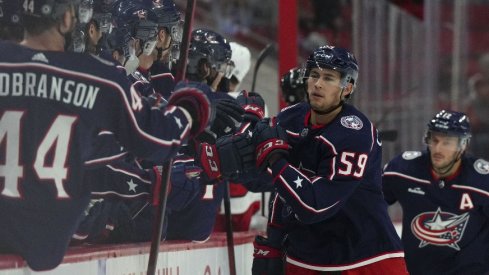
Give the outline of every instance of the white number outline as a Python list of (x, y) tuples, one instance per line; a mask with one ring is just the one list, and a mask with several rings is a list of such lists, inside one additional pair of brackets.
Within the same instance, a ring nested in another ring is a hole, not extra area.
[[(69, 175), (69, 168), (66, 164), (68, 156), (74, 125), (78, 118), (76, 116), (58, 115), (51, 124), (44, 137), (37, 148), (35, 160), (32, 166), (39, 180), (53, 180), (57, 191), (57, 198), (64, 199), (70, 198), (64, 187), (64, 183)], [(21, 149), (21, 121), (25, 111), (5, 111), (0, 120), (0, 143), (1, 145), (6, 137), (5, 149), (6, 148), (5, 164), (0, 164), (0, 177), (4, 177), (4, 186), (1, 190), (0, 195), (16, 198), (22, 198), (19, 189), (21, 179), (22, 181), (24, 168), (20, 163)], [(46, 164), (46, 158), (50, 152), (52, 152), (53, 160), (51, 164)]]

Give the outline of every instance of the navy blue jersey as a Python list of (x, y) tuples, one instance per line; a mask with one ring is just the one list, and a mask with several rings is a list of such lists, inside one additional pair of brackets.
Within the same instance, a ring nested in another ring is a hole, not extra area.
[(93, 159), (91, 147), (98, 133), (105, 131), (113, 133), (122, 146), (137, 155), (161, 163), (175, 154), (183, 142), (187, 141), (190, 118), (180, 107), (168, 106), (164, 111), (149, 108), (134, 90), (130, 89), (126, 78), (114, 68), (114, 64), (90, 55), (36, 50), (5, 42), (0, 42), (0, 145), (0, 157), (3, 161), (0, 167), (0, 218), (2, 222), (0, 229), (0, 246), (7, 247), (8, 251), (20, 254), (34, 270), (51, 269), (60, 263), (83, 210), (88, 204), (90, 192), (88, 185), (84, 183), (84, 165), (107, 162), (105, 158)]
[(383, 198), (381, 182), (381, 144), (378, 138), (378, 134), (372, 123), (360, 112), (351, 105), (345, 104), (335, 119), (328, 124), (320, 126), (309, 125), (310, 107), (306, 102), (285, 109), (277, 116), (277, 123), (285, 129), (288, 135), (288, 141), (291, 146), (287, 160), (281, 159), (274, 163), (271, 170), (276, 188), (282, 204), (281, 211), (271, 213), (283, 216), (279, 218), (272, 217), (272, 221), (282, 223), (288, 235), (286, 250), (288, 262), (310, 269), (328, 271), (346, 270), (365, 265), (388, 258), (403, 257), (402, 246), (387, 213), (387, 205)]
[(167, 63), (161, 62), (154, 62), (150, 69), (150, 73), (151, 75), (150, 79), (155, 91), (167, 99), (171, 94), (175, 86), (175, 81), (174, 77), (169, 68)]
[(403, 221), (402, 240), (404, 245), (408, 270), (412, 274), (486, 274), (489, 270), (489, 163), (485, 160), (464, 156), (461, 167), (453, 176), (443, 179), (437, 179), (432, 176), (430, 158), (428, 152), (408, 151), (390, 161), (384, 169), (383, 178), (383, 187), (385, 198), (390, 205), (398, 200), (403, 210)]
[(188, 204), (185, 208), (178, 211), (170, 211), (168, 215), (168, 223), (167, 240), (188, 240), (202, 242), (208, 240), (213, 230), (216, 216), (217, 216), (224, 194), (224, 186), (225, 182), (220, 182), (210, 185), (203, 184), (201, 179), (200, 191), (198, 196)]

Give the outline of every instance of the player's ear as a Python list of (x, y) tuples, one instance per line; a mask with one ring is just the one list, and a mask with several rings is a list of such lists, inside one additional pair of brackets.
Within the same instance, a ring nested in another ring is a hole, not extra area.
[(93, 22), (93, 21), (87, 24), (89, 24), (89, 29), (88, 31), (91, 37), (94, 37), (95, 33), (97, 30), (97, 29), (94, 23)]
[(59, 31), (63, 34), (65, 34), (74, 30), (76, 23), (76, 18), (74, 15), (74, 11), (71, 9), (69, 9), (65, 11), (63, 15), (60, 19), (59, 24)]
[(344, 89), (343, 94), (343, 96), (347, 97), (352, 93), (353, 89), (353, 84), (351, 83), (347, 83), (347, 84)]
[(165, 29), (164, 28), (160, 28), (162, 29), (159, 29), (158, 34), (158, 39), (160, 42), (164, 42), (167, 36), (167, 33)]

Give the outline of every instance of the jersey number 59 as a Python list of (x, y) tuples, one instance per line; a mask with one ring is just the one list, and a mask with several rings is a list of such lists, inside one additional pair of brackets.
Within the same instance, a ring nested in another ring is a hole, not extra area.
[(342, 152), (340, 159), (341, 164), (338, 170), (338, 174), (348, 176), (352, 176), (357, 178), (361, 178), (363, 176), (368, 157), (367, 154), (360, 154), (352, 152)]

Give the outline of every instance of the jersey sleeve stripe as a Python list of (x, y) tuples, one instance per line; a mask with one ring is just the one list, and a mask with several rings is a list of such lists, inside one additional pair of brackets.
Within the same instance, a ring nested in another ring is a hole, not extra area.
[[(1, 66), (12, 67), (29, 67), (40, 68), (46, 71), (54, 71), (61, 74), (70, 75), (79, 78), (84, 78), (93, 81), (105, 84), (105, 85), (112, 86), (114, 90), (118, 92), (123, 102), (125, 107), (128, 111), (129, 116), (130, 120), (134, 127), (141, 136), (146, 139), (152, 142), (165, 146), (177, 146), (181, 144), (182, 134), (179, 139), (164, 140), (153, 136), (145, 132), (140, 128), (138, 123), (133, 112), (125, 91), (123, 89), (118, 83), (111, 80), (103, 79), (103, 78), (88, 74), (64, 69), (59, 68), (49, 65), (45, 64), (33, 63), (13, 64), (7, 63), (2, 63)], [(187, 133), (187, 129), (184, 129), (183, 133)]]
[(147, 179), (142, 178), (140, 175), (133, 173), (124, 169), (116, 168), (111, 165), (109, 165), (105, 166), (113, 171), (121, 173), (138, 179), (143, 182), (147, 184), (151, 184), (151, 181)]
[(396, 172), (385, 172), (384, 171), (383, 176), (395, 176), (403, 178), (420, 183), (425, 184), (431, 184), (430, 181), (417, 178), (411, 176)]
[(451, 186), (452, 188), (461, 189), (472, 191), (488, 197), (489, 197), (489, 192), (473, 187), (469, 186), (455, 185), (455, 184)]

